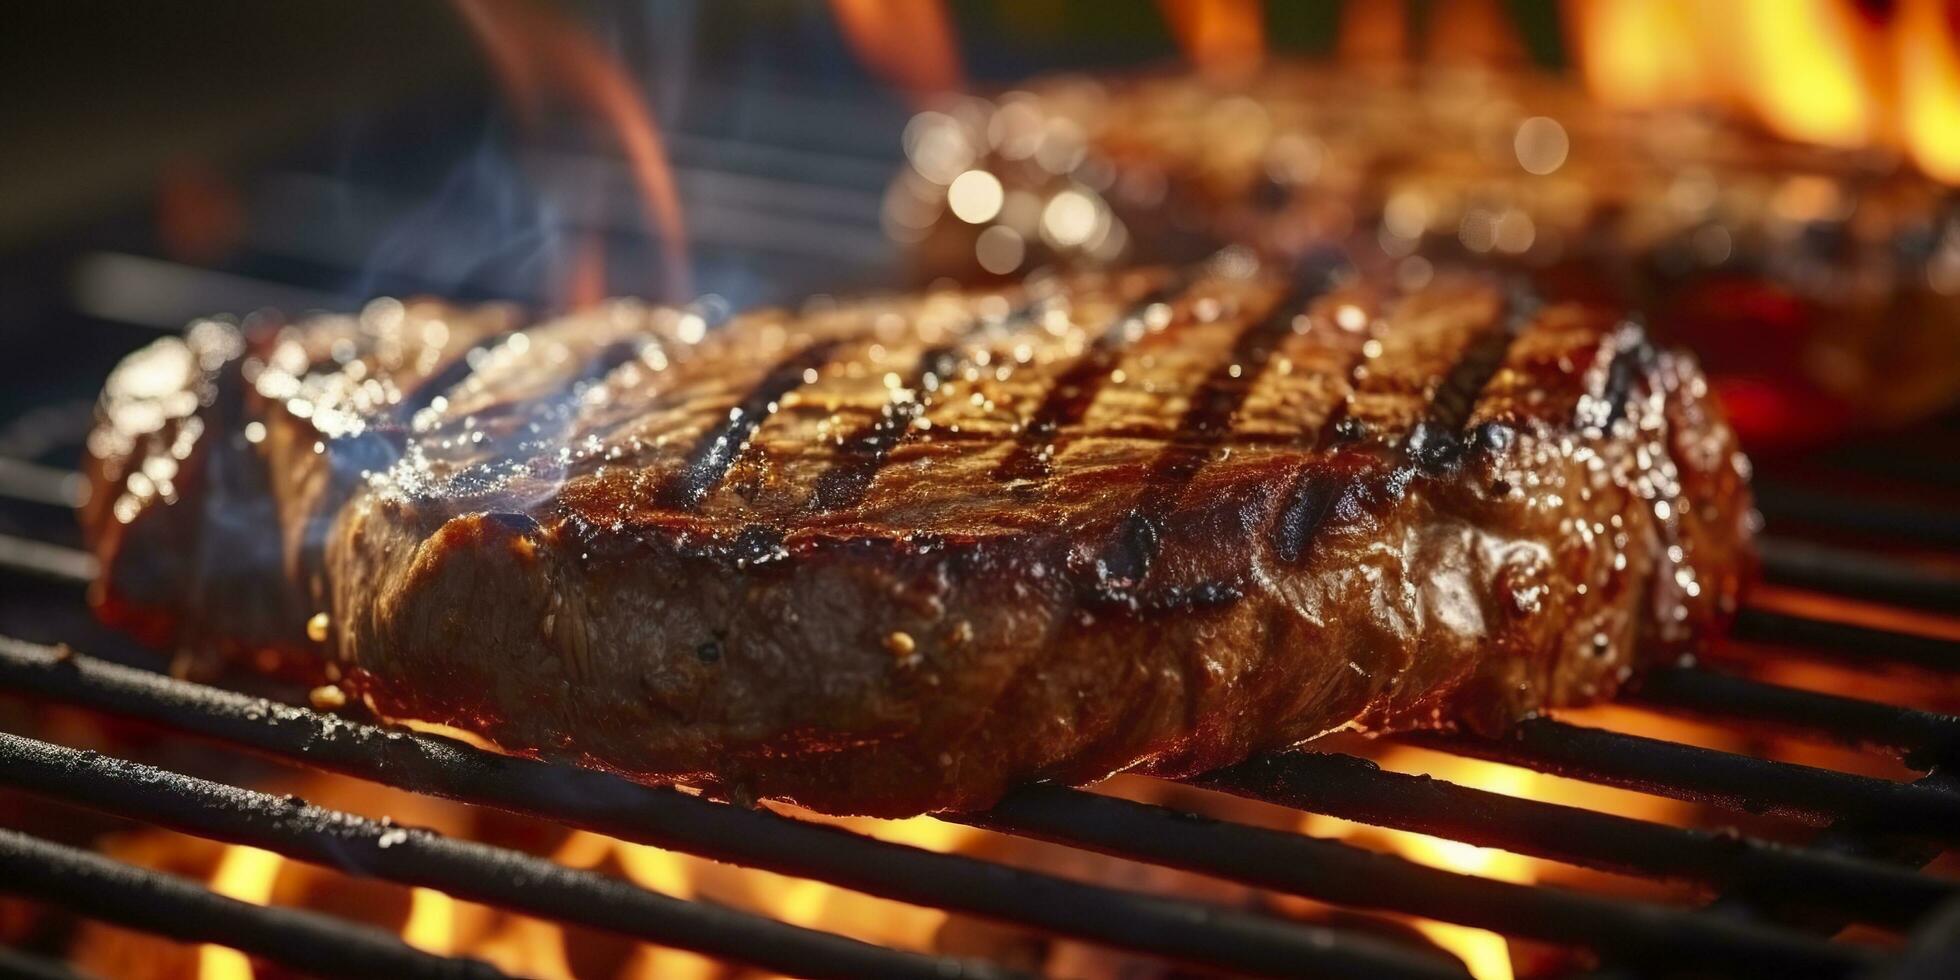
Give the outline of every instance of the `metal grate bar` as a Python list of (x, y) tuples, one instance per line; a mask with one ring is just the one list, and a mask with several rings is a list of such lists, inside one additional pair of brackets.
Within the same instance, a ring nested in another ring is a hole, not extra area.
[(1780, 528), (1786, 522), (1802, 523), (1824, 529), (1861, 534), (1879, 534), (1911, 542), (1960, 549), (1960, 517), (1949, 511), (1890, 500), (1880, 502), (1854, 493), (1813, 489), (1787, 483), (1757, 480), (1753, 488), (1756, 503), (1769, 522)]
[(89, 980), (91, 975), (83, 973), (62, 962), (0, 945), (0, 977), (16, 978), (16, 980)]
[(1299, 834), (1214, 820), (1161, 807), (1061, 787), (1035, 786), (1015, 791), (990, 811), (953, 818), (973, 825), (1137, 860), (1144, 860), (1347, 906), (1388, 910), (1558, 943), (1576, 943), (1628, 958), (1662, 955), (1677, 966), (1683, 962), (1759, 971), (1778, 976), (1847, 976), (1879, 962), (1874, 950), (1828, 942), (1786, 930), (1700, 916), (1691, 911), (1648, 902), (1608, 898), (1549, 887), (1523, 885), (1432, 868), (1393, 856)]
[(85, 586), (97, 574), (97, 560), (92, 554), (68, 547), (0, 534), (0, 569), (37, 578)]
[(0, 638), (0, 687), (137, 718), (309, 766), (428, 794), (547, 819), (606, 835), (832, 884), (895, 900), (970, 914), (1177, 960), (1255, 974), (1372, 977), (1457, 977), (1458, 972), (1413, 949), (1354, 932), (1289, 922), (1204, 903), (1114, 889), (868, 838), (841, 829), (711, 802), (664, 787), (642, 785), (603, 773), (488, 752), (443, 738), (383, 729), (11, 639)]
[(1895, 662), (1937, 672), (1960, 673), (1960, 641), (1806, 617), (1754, 608), (1743, 608), (1736, 617), (1733, 633), (1737, 640), (1773, 644), (1829, 655), (1833, 659), (1865, 666)]
[(1764, 577), (1771, 582), (1889, 603), (1944, 612), (1960, 608), (1960, 578), (1881, 556), (1797, 540), (1762, 536), (1757, 541)]
[(185, 879), (117, 862), (88, 852), (0, 828), (0, 891), (54, 904), (91, 917), (185, 941), (219, 943), (311, 975), (355, 977), (452, 978), (497, 978), (503, 973), (480, 961), (442, 957), (422, 952), (381, 931), (310, 912), (254, 905), (214, 893)]
[(1645, 675), (1631, 693), (1631, 700), (1712, 719), (1753, 723), (1788, 731), (1823, 736), (1850, 746), (1893, 751), (1915, 764), (1915, 768), (1926, 769), (1960, 749), (1960, 717), (1758, 682), (1742, 677), (1687, 667), (1656, 670)]
[(1907, 926), (1929, 906), (1960, 896), (1960, 882), (1919, 874), (1884, 863), (1785, 846), (1753, 838), (1671, 826), (1576, 807), (1502, 795), (1429, 777), (1384, 770), (1366, 759), (1330, 753), (1292, 752), (1267, 755), (1187, 781), (1193, 785), (1263, 802), (1515, 852), (1616, 873), (1694, 881), (1728, 889), (1770, 892), (1878, 925)]
[(1946, 840), (1960, 835), (1960, 794), (1925, 783), (1901, 783), (1563, 723), (1542, 718), (1520, 722), (1507, 737), (1491, 738), (1457, 734), (1411, 733), (1399, 737), (1415, 744), (1592, 782), (1748, 812), (1768, 813), (1820, 826), (1849, 816), (1876, 830), (1924, 834)]
[(1950, 902), (1927, 916), (1924, 925), (1913, 934), (1902, 956), (1887, 969), (1874, 976), (1873, 980), (1947, 980), (1960, 975), (1960, 902)]
[(351, 814), (0, 732), (0, 784), (198, 836), (257, 847), (355, 875), (432, 888), (460, 898), (618, 933), (662, 945), (798, 975), (838, 977), (940, 978), (948, 975), (983, 979), (1015, 975), (987, 965), (897, 951), (715, 905), (672, 898), (607, 875), (567, 868), (523, 853), (388, 824)]

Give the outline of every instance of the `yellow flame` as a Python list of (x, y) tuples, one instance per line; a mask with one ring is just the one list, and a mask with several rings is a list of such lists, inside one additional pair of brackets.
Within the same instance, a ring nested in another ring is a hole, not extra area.
[(1904, 140), (1915, 161), (1929, 174), (1943, 181), (1960, 183), (1960, 61), (1940, 0), (1903, 0), (1893, 31), (1895, 61), (1899, 75), (1901, 116)]
[(534, 977), (540, 980), (576, 980), (565, 951), (563, 928), (527, 917), (512, 917), (496, 932), (485, 939), (470, 951), (471, 955), (489, 962), (507, 972)]
[(1715, 82), (1710, 76), (1698, 42), (1699, 34), (1691, 0), (1570, 0), (1568, 7), (1583, 79), (1594, 95), (1610, 104), (1642, 108), (1684, 103), (1709, 97)]
[(411, 890), (411, 903), (408, 918), (401, 931), (402, 939), (409, 944), (434, 954), (447, 955), (454, 953), (456, 942), (456, 902), (449, 895), (429, 888), (416, 887)]
[[(275, 853), (242, 845), (232, 845), (225, 850), (210, 880), (211, 891), (257, 905), (269, 904), (284, 859)], [(250, 961), (243, 953), (224, 947), (206, 944), (200, 947), (198, 953), (198, 980), (251, 980), (254, 974)]]
[(1860, 26), (1837, 0), (1737, 0), (1726, 7), (1738, 21), (1737, 44), (1738, 87), (1750, 106), (1777, 132), (1795, 139), (1827, 145), (1854, 146), (1868, 142), (1876, 132), (1875, 98), (1861, 68), (1855, 39)]
[[(1421, 834), (1359, 824), (1320, 814), (1306, 814), (1301, 824), (1302, 833), (1377, 846), (1425, 866), (1523, 884), (1537, 880), (1533, 859), (1504, 851)], [(1459, 784), (1511, 796), (1533, 797), (1542, 795), (1547, 778), (1529, 770), (1396, 746), (1386, 749), (1378, 760), (1384, 767), (1408, 772), (1424, 772)], [(1476, 980), (1514, 980), (1508, 940), (1498, 933), (1463, 925), (1411, 918), (1411, 925), (1441, 948), (1458, 957)]]

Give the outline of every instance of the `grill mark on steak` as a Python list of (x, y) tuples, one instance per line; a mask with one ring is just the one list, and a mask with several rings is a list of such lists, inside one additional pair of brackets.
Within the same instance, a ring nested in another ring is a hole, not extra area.
[(971, 360), (963, 348), (979, 334), (1002, 330), (1028, 322), (1038, 304), (1028, 303), (1014, 310), (998, 321), (974, 318), (954, 341), (925, 351), (900, 389), (915, 393), (907, 400), (900, 401), (896, 393), (884, 405), (878, 418), (856, 429), (839, 443), (839, 451), (847, 455), (819, 477), (810, 504), (812, 511), (827, 512), (845, 509), (861, 503), (893, 451), (915, 432), (914, 422), (931, 407), (933, 394)]
[(471, 376), (475, 369), (471, 355), (479, 351), (489, 351), (525, 329), (522, 324), (488, 334), (462, 349), (453, 359), (420, 380), (402, 395), (390, 414), (395, 421), (406, 422), (421, 410), (430, 406), (436, 398)]
[[(1462, 431), (1516, 338), (1537, 314), (1541, 302), (1524, 284), (1513, 283), (1507, 292), (1505, 310), (1466, 347), (1438, 385), (1423, 418), (1412, 429), (1404, 448), (1408, 458), (1417, 468), (1431, 471), (1444, 468), (1461, 458), (1465, 440)], [(1281, 563), (1294, 564), (1305, 558), (1330, 517), (1365, 506), (1358, 482), (1366, 470), (1365, 466), (1330, 466), (1311, 462), (1298, 475), (1273, 525), (1268, 539)], [(1315, 446), (1358, 440), (1367, 435), (1348, 413), (1354, 386), (1352, 382), (1322, 428)], [(1495, 443), (1509, 435), (1479, 431), (1476, 440)], [(1347, 376), (1352, 379), (1366, 359), (1357, 357)]]
[(1080, 423), (1090, 409), (1125, 349), (1131, 345), (1131, 328), (1151, 306), (1175, 299), (1190, 284), (1190, 277), (1180, 274), (1175, 280), (1153, 290), (1124, 310), (1097, 338), (1093, 345), (1055, 379), (1039, 406), (1016, 436), (1014, 449), (992, 473), (994, 479), (1006, 482), (1040, 482), (1051, 473), (1054, 453), (1058, 450), (1063, 428)]
[[(884, 431), (899, 447), (844, 525), (808, 506), (824, 473), (861, 463), (835, 439), (876, 419), (887, 373), (912, 373), (984, 310), (1010, 312), (998, 295), (930, 296), (743, 319), (705, 341), (621, 370), (564, 410), (563, 374), (587, 367), (607, 342), (672, 320), (576, 317), (536, 328), (533, 357), (484, 358), (432, 425), (411, 432), (410, 459), (341, 500), (318, 488), (320, 425), (270, 398), (248, 397), (238, 418), (203, 392), (215, 367), (178, 341), (118, 369), (103, 415), (91, 442), (90, 542), (102, 559), (104, 614), (175, 645), (214, 637), (247, 663), (277, 648), (303, 681), (333, 670), (381, 717), (456, 725), (521, 751), (586, 760), (637, 778), (799, 803), (826, 812), (890, 815), (983, 808), (1024, 780), (1080, 781), (1138, 765), (1165, 777), (1200, 772), (1351, 723), (1382, 730), (1457, 723), (1488, 731), (1532, 712), (1606, 697), (1642, 662), (1666, 656), (1721, 620), (1746, 573), (1747, 471), (1690, 361), (1662, 351), (1642, 370), (1636, 335), (1610, 310), (1560, 303), (1529, 322), (1461, 417), (1474, 346), (1512, 311), (1491, 277), (1454, 277), (1396, 294), (1391, 280), (1366, 277), (1312, 303), (1309, 330), (1272, 336), (1301, 293), (1283, 275), (1209, 272), (1180, 303), (1177, 329), (1150, 333), (1121, 355), (1136, 381), (1110, 379), (1038, 486), (989, 480), (1031, 410), (1119, 311), (1171, 277), (1147, 270), (1119, 278), (1064, 279), (1057, 291), (1089, 302), (1067, 332), (1018, 327), (1004, 342), (1039, 352), (939, 391), (919, 432)], [(1516, 434), (1517, 444), (1426, 473), (1405, 443), (1423, 420)], [(145, 419), (192, 411), (203, 425), (174, 502), (134, 497), (126, 475), (179, 449), (187, 420), (153, 432)], [(321, 561), (295, 568), (278, 548), (253, 561), (254, 541), (288, 541), (325, 514)], [(663, 489), (723, 461), (729, 466), (691, 512), (663, 507)], [(1338, 399), (1371, 432), (1357, 443), (1309, 449)], [(1088, 606), (1096, 559), (1129, 578), (1134, 606)], [(1605, 429), (1572, 424), (1584, 400), (1625, 390), (1624, 421)], [(818, 384), (789, 390), (766, 418), (769, 378), (789, 389), (828, 340)], [(442, 360), (378, 358), (383, 386)], [(315, 353), (346, 331), (332, 319), (292, 337)], [(155, 390), (156, 356), (183, 375), (182, 389)], [(299, 630), (319, 610), (334, 624), (324, 645)], [(264, 418), (270, 438), (247, 450), (239, 428)], [(370, 418), (394, 409), (379, 399), (349, 405)], [(240, 482), (223, 475), (232, 461), (255, 468)], [(1611, 521), (1620, 535), (1574, 536)]]
[(1645, 330), (1638, 323), (1630, 322), (1623, 330), (1629, 335), (1623, 343), (1616, 345), (1614, 356), (1607, 369), (1604, 382), (1596, 396), (1598, 404), (1604, 405), (1604, 413), (1594, 420), (1581, 419), (1580, 423), (1594, 422), (1603, 430), (1625, 415), (1636, 379), (1652, 370), (1658, 355)]
[(1174, 433), (1173, 442), (1151, 462), (1138, 497), (1094, 565), (1095, 579), (1086, 598), (1092, 603), (1169, 609), (1233, 602), (1243, 594), (1236, 584), (1209, 581), (1186, 587), (1173, 586), (1147, 599), (1138, 593), (1161, 548), (1161, 526), (1218, 446), (1230, 438), (1236, 416), (1268, 368), (1277, 347), (1290, 332), (1293, 319), (1331, 287), (1332, 270), (1321, 270), (1284, 290), (1262, 317), (1239, 331), (1223, 362), (1215, 365), (1194, 394)]
[(1513, 342), (1536, 316), (1542, 303), (1526, 283), (1512, 282), (1506, 290), (1506, 311), (1466, 347), (1434, 392), (1425, 417), (1412, 428), (1405, 446), (1409, 459), (1419, 467), (1431, 472), (1446, 468), (1461, 458), (1466, 442), (1464, 428), (1492, 378), (1500, 369)]
[(861, 502), (894, 448), (906, 438), (929, 405), (928, 380), (933, 388), (957, 368), (961, 360), (957, 345), (946, 345), (926, 350), (899, 390), (913, 393), (902, 401), (897, 392), (883, 404), (878, 417), (844, 437), (837, 446), (842, 458), (818, 478), (810, 504), (812, 511), (827, 512), (849, 508)]
[(714, 488), (720, 484), (759, 425), (776, 410), (782, 397), (806, 383), (805, 372), (822, 370), (843, 342), (840, 338), (815, 342), (782, 359), (730, 411), (727, 420), (704, 433), (689, 453), (685, 467), (660, 493), (661, 503), (678, 510), (696, 510)]

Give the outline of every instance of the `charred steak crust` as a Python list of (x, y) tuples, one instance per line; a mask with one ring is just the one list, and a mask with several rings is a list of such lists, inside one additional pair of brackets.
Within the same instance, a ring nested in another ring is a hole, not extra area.
[[(1083, 781), (1133, 766), (1168, 775), (1193, 773), (1342, 727), (1499, 726), (1542, 708), (1606, 697), (1643, 661), (1690, 645), (1731, 612), (1748, 560), (1746, 468), (1690, 360), (1650, 346), (1640, 328), (1592, 307), (1543, 303), (1507, 284), (1448, 276), (1410, 293), (1381, 284), (1219, 267), (1084, 275), (993, 293), (948, 293), (743, 316), (712, 330), (690, 313), (623, 303), (511, 333), (494, 315), (398, 304), (256, 337), (208, 325), (132, 358), (110, 382), (91, 471), (104, 506), (83, 515), (106, 570), (97, 601), (118, 622), (137, 608), (152, 638), (276, 652), (337, 679), (383, 715), (464, 727), (511, 749), (830, 811), (892, 815), (983, 806), (1027, 779)], [(154, 586), (173, 565), (181, 582), (254, 582), (266, 610), (239, 621), (231, 588)], [(179, 462), (174, 494), (122, 497), (161, 452)], [(164, 381), (129, 376), (181, 348), (194, 352)], [(446, 389), (412, 396), (414, 380), (440, 377)], [(188, 412), (131, 409), (147, 398)], [(236, 407), (212, 393), (241, 386)]]

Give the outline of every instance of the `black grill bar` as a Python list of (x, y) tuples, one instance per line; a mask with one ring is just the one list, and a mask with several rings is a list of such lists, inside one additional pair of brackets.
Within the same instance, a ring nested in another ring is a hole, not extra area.
[(419, 792), (545, 819), (618, 838), (832, 884), (895, 900), (970, 914), (1204, 966), (1257, 974), (1427, 978), (1460, 976), (1461, 972), (1410, 948), (1354, 932), (1295, 923), (1198, 902), (1108, 888), (868, 838), (845, 830), (696, 798), (669, 788), (643, 785), (598, 772), (492, 753), (439, 737), (396, 732), (16, 640), (0, 637), (0, 687), (148, 721), (308, 766)]
[(1772, 582), (1887, 603), (1941, 611), (1960, 609), (1960, 578), (1897, 560), (1867, 553), (1796, 540), (1763, 536), (1757, 541), (1764, 577)]
[(1960, 902), (1952, 902), (1935, 910), (1912, 936), (1902, 956), (1881, 973), (1875, 975), (1873, 980), (1947, 980), (1960, 974)]
[(1507, 796), (1429, 777), (1388, 771), (1367, 760), (1339, 753), (1291, 752), (1268, 755), (1188, 780), (1191, 785), (1273, 804), (1371, 824), (1433, 835), (1616, 873), (1691, 881), (1733, 890), (1768, 893), (1891, 928), (1909, 925), (1930, 906), (1960, 896), (1960, 882), (1919, 874), (1895, 866), (1734, 835), (1671, 826), (1559, 804)]
[(1877, 534), (1911, 542), (1960, 549), (1960, 517), (1948, 511), (1892, 500), (1876, 501), (1861, 494), (1813, 489), (1793, 484), (1758, 479), (1752, 488), (1757, 506), (1771, 524), (1782, 528), (1787, 521), (1852, 534)]
[(1732, 633), (1737, 640), (1781, 645), (1810, 654), (1827, 654), (1832, 659), (1865, 667), (1887, 663), (1899, 663), (1937, 672), (1960, 673), (1960, 641), (1811, 618), (1755, 608), (1744, 608), (1738, 613)]
[[(1923, 838), (1877, 832), (1855, 820), (1845, 820), (1834, 823), (1807, 842), (1807, 849), (1870, 861), (1884, 861), (1903, 868), (1921, 868), (1937, 857), (1945, 850), (1941, 845)], [(1819, 935), (1836, 934), (1855, 918), (1815, 911), (1786, 895), (1738, 892), (1724, 895), (1706, 907), (1710, 914), (1776, 921)], [(1919, 779), (1918, 785), (1954, 790), (1954, 781), (1943, 771), (1936, 770)]]
[(220, 895), (182, 878), (125, 864), (85, 851), (0, 828), (0, 891), (64, 907), (76, 913), (189, 942), (222, 944), (310, 975), (351, 977), (454, 978), (499, 978), (504, 974), (481, 961), (437, 956), (412, 948), (393, 935), (319, 914), (286, 908), (258, 906)]
[(1920, 834), (1947, 840), (1960, 836), (1960, 794), (1926, 783), (1901, 783), (1563, 723), (1539, 717), (1519, 724), (1506, 737), (1492, 738), (1458, 734), (1412, 733), (1399, 737), (1409, 743), (1592, 782), (1753, 813), (1770, 813), (1819, 827), (1849, 817), (1874, 830)]
[(16, 980), (88, 980), (88, 976), (62, 962), (0, 945), (0, 977), (16, 978)]
[(1758, 925), (1699, 916), (1693, 911), (1646, 902), (1614, 899), (1543, 886), (1526, 886), (1433, 868), (1334, 841), (1215, 820), (1162, 807), (1060, 787), (1036, 786), (1015, 791), (989, 812), (953, 818), (985, 828), (1156, 863), (1347, 906), (1388, 910), (1554, 942), (1580, 944), (1625, 958), (1665, 957), (1667, 961), (1755, 971), (1778, 976), (1847, 976), (1878, 963), (1875, 951)]
[(613, 876), (567, 868), (523, 853), (446, 837), (426, 830), (397, 827), (347, 813), (0, 732), (0, 784), (202, 837), (257, 847), (354, 875), (431, 888), (465, 899), (617, 933), (662, 945), (796, 975), (847, 978), (995, 978), (1015, 975), (990, 966), (893, 950), (707, 903), (685, 901), (640, 888)]
[(1802, 734), (1822, 736), (1849, 746), (1895, 752), (1924, 770), (1949, 757), (1960, 744), (1960, 717), (1758, 682), (1741, 677), (1690, 667), (1651, 670), (1630, 694), (1632, 700), (1668, 710), (1718, 720), (1751, 723)]

